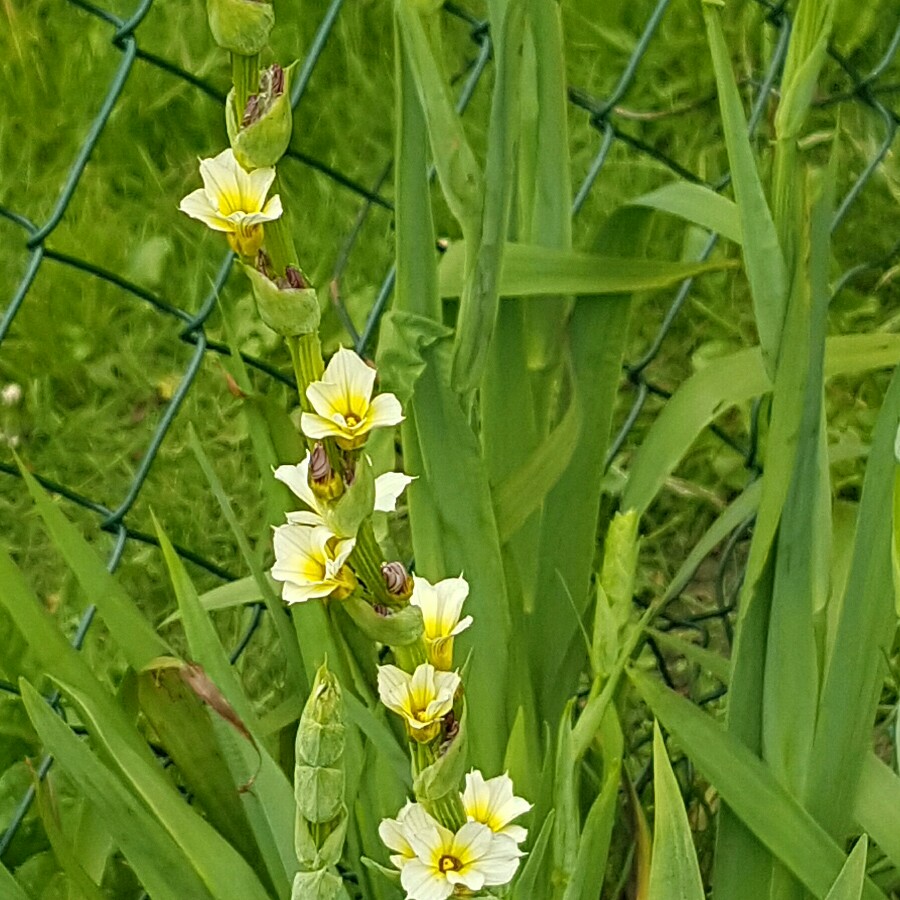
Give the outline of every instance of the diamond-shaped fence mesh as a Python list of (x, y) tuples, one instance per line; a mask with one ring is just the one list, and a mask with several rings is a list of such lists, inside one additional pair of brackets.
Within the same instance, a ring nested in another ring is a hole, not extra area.
[[(74, 7), (108, 29), (106, 37), (119, 56), (104, 95), (92, 98), (98, 109), (61, 183), (50, 213), (36, 222), (11, 205), (0, 204), (0, 215), (14, 227), (5, 231), (20, 249), (21, 274), (0, 316), (0, 365), (17, 319), (28, 305), (43, 302), (36, 282), (45, 267), (62, 266), (103, 282), (126, 302), (145, 305), (155, 316), (177, 326), (177, 338), (189, 351), (187, 361), (166, 397), (148, 441), (134, 462), (126, 491), (112, 500), (97, 500), (57, 478), (34, 473), (45, 487), (95, 516), (102, 530), (113, 537), (107, 568), (116, 571), (129, 545), (157, 543), (155, 537), (132, 524), (132, 515), (182, 405), (195, 386), (205, 356), (229, 353), (228, 345), (209, 336), (208, 323), (232, 268), (233, 254), (222, 255), (214, 275), (196, 296), (172, 296), (142, 287), (138, 280), (107, 268), (85, 248), (77, 254), (55, 248), (54, 239), (77, 197), (96, 147), (113, 122), (136, 67), (152, 66), (221, 107), (225, 94), (203, 75), (142, 47), (140, 34), (155, 0), (143, 0), (129, 14), (119, 15), (84, 0), (60, 0), (59, 7)], [(635, 5), (641, 24), (627, 35), (631, 51), (606, 93), (571, 85), (569, 93), (574, 116), (589, 120), (592, 147), (580, 148), (585, 164), (571, 212), (579, 218), (606, 178), (615, 181), (618, 165), (651, 165), (660, 172), (726, 190), (728, 174), (707, 178), (693, 168), (697, 160), (676, 159), (666, 141), (664, 124), (689, 115), (714, 138), (717, 132), (715, 94), (681, 99), (656, 109), (633, 109), (628, 104), (644, 78), (666, 76), (645, 67), (668, 17), (687, 14), (669, 0)], [(900, 18), (894, 10), (893, 21), (883, 22), (877, 49), (866, 70), (859, 70), (835, 48), (830, 49), (829, 80), (814, 102), (817, 109), (852, 108), (869, 122), (858, 171), (849, 173), (833, 226), (839, 237), (862, 194), (887, 190), (877, 174), (893, 148), (900, 118), (892, 101), (900, 91)], [(388, 233), (392, 208), (388, 192), (392, 168), (388, 142), (382, 144), (383, 158), (372, 165), (374, 176), (366, 183), (299, 149), (295, 140), (284, 165), (311, 168), (330, 183), (333, 194), (353, 198), (358, 204), (355, 215), (344, 219), (344, 232), (334, 232), (333, 299), (340, 322), (360, 353), (372, 350), (373, 336), (393, 289), (394, 271), (389, 267), (361, 313), (344, 304), (337, 286), (363, 241), (370, 219), (382, 217), (376, 228)], [(620, 455), (649, 401), (663, 403), (673, 387), (656, 383), (649, 375), (692, 295), (693, 281), (687, 280), (670, 296), (654, 332), (624, 370), (626, 400), (608, 462)], [(752, 99), (751, 128), (765, 138), (792, 27), (785, 2), (752, 1), (759, 11), (767, 57), (757, 71), (744, 72), (742, 84)], [(465, 111), (491, 67), (491, 43), (487, 24), (464, 8), (448, 3), (443, 12), (454, 29), (468, 31), (472, 44), (456, 81), (459, 111)], [(300, 123), (315, 122), (316, 114), (303, 102), (315, 80), (335, 77), (319, 65), (329, 41), (339, 40), (344, 0), (333, 0), (322, 12), (291, 94)], [(735, 578), (726, 578), (735, 550), (747, 538), (748, 522), (728, 540), (717, 561), (716, 599), (711, 611), (685, 620), (671, 615), (669, 623), (704, 630), (705, 619), (718, 618), (728, 632), (727, 613), (732, 608)], [(880, 238), (871, 240), (872, 258), (857, 260), (833, 282), (837, 295), (856, 279), (889, 274), (900, 248), (879, 223), (863, 222), (853, 228), (878, 228)], [(710, 431), (742, 456), (751, 473), (756, 470), (754, 422), (742, 437), (714, 424)], [(0, 837), (0, 858), (7, 851), (35, 796), (29, 789)], [(182, 557), (224, 581), (236, 576), (190, 546), (176, 546)], [(274, 362), (248, 352), (243, 360), (263, 378), (294, 384)], [(262, 606), (254, 609), (231, 655), (236, 661), (257, 632), (263, 616)], [(92, 624), (95, 607), (88, 605), (74, 631), (73, 644), (80, 648)], [(699, 258), (709, 257), (718, 241), (713, 234), (697, 247)], [(16, 479), (19, 471), (11, 463), (0, 463), (3, 478)], [(70, 454), (102, 452), (102, 448), (72, 447)], [(85, 54), (85, 47), (67, 47), (54, 52)], [(42, 777), (52, 764), (46, 757), (38, 769)], [(1, 684), (0, 689), (15, 693), (15, 685)], [(658, 653), (664, 676), (666, 659)]]

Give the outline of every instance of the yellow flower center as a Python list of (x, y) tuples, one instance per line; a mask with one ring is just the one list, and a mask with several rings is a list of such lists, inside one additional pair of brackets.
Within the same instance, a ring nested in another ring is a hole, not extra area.
[(459, 871), (462, 867), (462, 863), (455, 857), (448, 855), (444, 855), (440, 857), (438, 864), (438, 868), (441, 873), (445, 873), (449, 871)]
[(353, 413), (350, 413), (345, 416), (345, 420), (348, 428), (353, 429), (357, 427), (360, 423), (362, 419)]

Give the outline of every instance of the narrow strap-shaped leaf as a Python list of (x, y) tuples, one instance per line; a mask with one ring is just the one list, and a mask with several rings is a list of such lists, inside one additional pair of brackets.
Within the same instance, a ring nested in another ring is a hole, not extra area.
[(114, 576), (110, 573), (78, 530), (63, 514), (29, 472), (20, 465), (22, 476), (49, 533), (55, 545), (74, 574), (90, 602), (96, 604), (100, 614), (131, 667), (138, 670), (155, 657), (173, 653), (168, 645), (156, 632)]
[(679, 786), (671, 766), (658, 723), (654, 721), (653, 756), (654, 788), (654, 834), (648, 900), (704, 900), (705, 895), (691, 831)]
[(856, 822), (872, 839), (896, 867), (900, 867), (900, 777), (871, 751), (867, 751), (853, 801), (853, 814)]
[(0, 891), (7, 900), (32, 900), (9, 870), (0, 861)]
[(629, 201), (630, 205), (643, 206), (673, 215), (720, 235), (739, 244), (742, 243), (741, 218), (739, 209), (735, 203), (717, 192), (705, 186), (686, 181), (675, 181)]
[(160, 900), (184, 900), (187, 896), (199, 900), (220, 900), (207, 887), (189, 859), (187, 847), (165, 829), (154, 814), (109, 770), (47, 705), (42, 697), (25, 681), (19, 683), (25, 707), (45, 747), (78, 786), (81, 792), (102, 811), (120, 849), (148, 893)]
[(752, 296), (766, 371), (773, 376), (778, 354), (787, 301), (788, 275), (774, 222), (767, 203), (749, 139), (746, 122), (720, 19), (721, 11), (712, 0), (705, 0), (702, 4), (708, 40), (716, 78), (722, 122), (734, 189), (741, 220), (744, 262)]
[[(497, 290), (502, 297), (530, 297), (559, 294), (608, 295), (663, 288), (678, 284), (686, 278), (733, 267), (734, 263), (727, 260), (708, 262), (675, 262), (611, 256), (513, 242), (506, 244)], [(453, 242), (442, 257), (439, 269), (441, 297), (458, 297), (464, 288), (466, 249), (462, 242)]]
[[(717, 790), (722, 798), (776, 858), (780, 859), (816, 896), (824, 896), (833, 884), (844, 863), (845, 854), (817, 822), (774, 777), (766, 765), (740, 742), (731, 736), (708, 715), (646, 674), (629, 669), (629, 676), (652, 711), (673, 735), (700, 772)], [(885, 900), (885, 894), (867, 878), (862, 895), (865, 900)], [(749, 886), (757, 892), (761, 885), (754, 883)]]
[(838, 876), (824, 900), (861, 900), (865, 883), (868, 839), (865, 833), (856, 843), (851, 853)]

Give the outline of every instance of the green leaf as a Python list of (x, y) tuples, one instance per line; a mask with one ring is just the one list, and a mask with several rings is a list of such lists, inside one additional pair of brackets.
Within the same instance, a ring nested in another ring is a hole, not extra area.
[(876, 423), (860, 503), (851, 568), (838, 621), (835, 626), (833, 649), (825, 667), (806, 799), (810, 810), (834, 836), (849, 831), (851, 801), (860, 770), (870, 748), (870, 735), (880, 697), (884, 663), (890, 654), (897, 622), (893, 599), (891, 548), (891, 518), (887, 511), (896, 470), (894, 442), (900, 417), (900, 369), (893, 376)]
[(190, 445), (224, 517), (234, 535), (242, 556), (250, 571), (270, 615), (286, 660), (291, 682), (290, 687), (300, 694), (307, 689), (306, 675), (300, 653), (296, 636), (284, 611), (283, 603), (277, 595), (258, 558), (251, 548), (248, 538), (235, 513), (232, 504), (198, 438), (192, 426), (190, 432)]
[(6, 900), (32, 900), (16, 880), (10, 871), (0, 861), (0, 892)]
[(779, 350), (787, 300), (788, 276), (782, 250), (753, 155), (738, 89), (731, 66), (731, 60), (722, 29), (720, 8), (704, 2), (702, 7), (716, 78), (722, 122), (738, 209), (740, 213), (744, 263), (750, 287), (766, 372), (773, 374)]
[(855, 821), (872, 839), (896, 867), (900, 867), (900, 777), (871, 751), (867, 751), (853, 801), (853, 813)]
[(679, 785), (670, 764), (658, 723), (654, 722), (653, 756), (654, 782), (654, 834), (648, 900), (704, 900), (705, 895), (692, 836)]
[[(517, 243), (506, 243), (498, 288), (501, 297), (532, 297), (541, 295), (568, 294), (598, 295), (632, 293), (638, 291), (659, 289), (678, 284), (686, 278), (734, 267), (733, 262), (725, 260), (716, 262), (673, 262), (624, 257), (595, 255), (578, 251)], [(466, 248), (463, 242), (453, 242), (443, 256), (438, 271), (441, 297), (458, 297), (463, 289)]]
[[(687, 379), (665, 405), (635, 455), (622, 501), (622, 508), (644, 511), (705, 426), (731, 407), (771, 391), (771, 383), (765, 373), (759, 348), (754, 347), (719, 358)], [(830, 377), (895, 366), (900, 360), (900, 335), (873, 334), (836, 336), (826, 339), (825, 376)]]
[(630, 205), (647, 207), (671, 214), (718, 234), (739, 244), (742, 242), (741, 219), (738, 207), (734, 202), (705, 186), (686, 181), (675, 181), (630, 201)]
[[(245, 577), (226, 583), (201, 594), (199, 598), (201, 606), (208, 612), (212, 612), (232, 608), (262, 601), (263, 597), (253, 574)], [(181, 619), (181, 610), (177, 609), (161, 623), (160, 627), (167, 626)], [(270, 586), (274, 591), (277, 587), (277, 583), (267, 575)]]
[(222, 695), (255, 740), (252, 745), (245, 737), (235, 734), (227, 723), (218, 729), (220, 745), (228, 760), (235, 786), (242, 786), (255, 776), (252, 791), (245, 791), (241, 796), (259, 848), (276, 885), (288, 882), (297, 868), (291, 839), (295, 812), (291, 787), (282, 770), (264, 748), (259, 721), (234, 669), (225, 653), (208, 613), (201, 607), (195, 587), (159, 523), (155, 522), (158, 538), (181, 611), (187, 640), (193, 659), (202, 666), (206, 676)]
[(494, 505), (501, 544), (506, 543), (525, 523), (534, 512), (540, 509), (546, 496), (563, 474), (573, 455), (581, 428), (580, 404), (574, 396), (569, 407), (559, 424), (542, 442), (519, 468), (512, 472), (493, 489)]
[(697, 665), (714, 676), (726, 686), (730, 680), (730, 667), (729, 660), (712, 651), (674, 634), (659, 631), (651, 628), (646, 631), (660, 646), (685, 657), (689, 661)]
[[(44, 700), (24, 679), (20, 683), (23, 701), (45, 747), (79, 787), (81, 791), (102, 813), (121, 850), (144, 887), (157, 900), (183, 900), (187, 897), (198, 900), (221, 900), (207, 888), (189, 857), (188, 843), (168, 832), (155, 814), (109, 770), (46, 704)], [(175, 795), (173, 799), (202, 825), (206, 824)], [(130, 751), (119, 762), (129, 766), (135, 759)], [(163, 778), (161, 771), (157, 769), (157, 778)]]
[(544, 870), (545, 863), (555, 820), (555, 811), (551, 810), (542, 823), (541, 828), (521, 870), (514, 882), (512, 893), (513, 900), (531, 900), (536, 896), (535, 888), (538, 883), (543, 883), (546, 877)]
[(861, 900), (865, 883), (868, 839), (865, 833), (856, 843), (836, 880), (824, 900)]
[(93, 548), (87, 543), (78, 530), (63, 514), (29, 472), (20, 464), (22, 476), (52, 540), (77, 579), (90, 602), (96, 604), (100, 615), (132, 668), (140, 669), (155, 657), (172, 653), (166, 642), (162, 640), (118, 582), (98, 558)]
[[(701, 773), (714, 786), (736, 816), (747, 826), (775, 857), (782, 861), (809, 890), (818, 896), (824, 896), (836, 879), (845, 859), (844, 853), (817, 822), (772, 775), (769, 769), (758, 757), (690, 702), (658, 684), (652, 677), (629, 669), (630, 678), (655, 715), (675, 737)], [(873, 882), (867, 879), (862, 896), (867, 900), (885, 900), (885, 896)]]

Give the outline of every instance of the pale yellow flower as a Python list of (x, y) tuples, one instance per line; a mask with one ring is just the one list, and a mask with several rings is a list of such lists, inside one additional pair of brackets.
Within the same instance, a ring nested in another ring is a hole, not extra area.
[(461, 682), (460, 676), (454, 672), (437, 671), (432, 665), (426, 663), (418, 666), (412, 675), (393, 665), (378, 666), (378, 687), (380, 699), (387, 707), (404, 719), (409, 737), (417, 742), (426, 743), (434, 739), (439, 734), (442, 718), (452, 711), (454, 696)]
[(372, 398), (376, 373), (353, 351), (341, 347), (331, 359), (320, 381), (312, 382), (305, 391), (315, 413), (304, 412), (301, 417), (301, 429), (306, 436), (315, 441), (333, 437), (341, 448), (348, 450), (358, 448), (365, 442), (366, 436), (372, 429), (398, 424), (404, 418), (399, 401), (392, 393), (384, 393)]
[(282, 206), (278, 194), (266, 201), (266, 196), (275, 178), (275, 168), (259, 168), (248, 172), (238, 163), (230, 147), (214, 158), (200, 160), (200, 174), (204, 185), (182, 199), (179, 209), (188, 215), (203, 222), (213, 230), (226, 233), (230, 245), (235, 252), (245, 257), (255, 257), (263, 242), (263, 223), (277, 220), (282, 214)]
[(474, 770), (465, 776), (465, 788), (461, 796), (467, 819), (487, 825), (495, 834), (508, 836), (517, 844), (523, 842), (527, 836), (527, 831), (524, 827), (510, 824), (512, 820), (529, 811), (533, 807), (527, 801), (514, 795), (513, 784), (507, 773), (485, 781), (481, 772)]
[(387, 818), (383, 819), (378, 828), (379, 835), (386, 846), (395, 852), (390, 857), (392, 864), (398, 869), (402, 869), (407, 862), (415, 857), (415, 853), (406, 836), (408, 831), (417, 832), (429, 827), (435, 822), (420, 804), (408, 801), (398, 814), (396, 819)]
[[(325, 525), (325, 505), (314, 493), (309, 485), (309, 473), (310, 453), (307, 452), (305, 459), (297, 465), (283, 465), (274, 470), (274, 477), (285, 484), (309, 509), (305, 510), (287, 512), (287, 519), (289, 523), (314, 526)], [(407, 486), (414, 478), (398, 472), (389, 472), (376, 477), (374, 483), (375, 492), (374, 511), (391, 512), (395, 510), (397, 501)]]
[(421, 608), (424, 624), (424, 637), (429, 661), (438, 669), (449, 670), (452, 666), (453, 638), (469, 627), (473, 620), (471, 616), (460, 619), (461, 608), (469, 593), (469, 585), (462, 577), (445, 579), (433, 585), (422, 577), (416, 575), (410, 603)]
[(467, 822), (455, 834), (432, 819), (427, 823), (421, 823), (414, 829), (408, 825), (403, 828), (405, 840), (415, 855), (405, 861), (400, 869), (401, 883), (406, 892), (406, 900), (445, 900), (452, 895), (465, 896), (480, 892), (487, 887), (507, 884), (513, 878), (522, 855), (515, 842), (508, 837), (494, 834), (487, 826), (476, 822)]
[(356, 579), (346, 562), (355, 545), (355, 539), (338, 539), (326, 528), (321, 526), (311, 527), (294, 524), (288, 524), (274, 528), (274, 545), (276, 560), (271, 572), (273, 579), (283, 582), (283, 599), (289, 604), (331, 596), (340, 599), (347, 597), (356, 589)]

